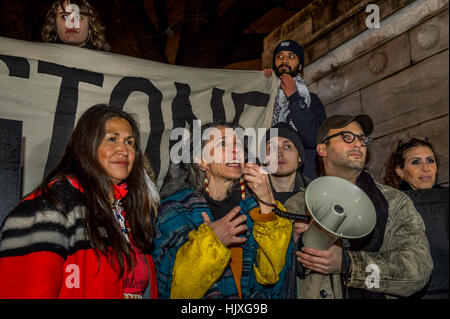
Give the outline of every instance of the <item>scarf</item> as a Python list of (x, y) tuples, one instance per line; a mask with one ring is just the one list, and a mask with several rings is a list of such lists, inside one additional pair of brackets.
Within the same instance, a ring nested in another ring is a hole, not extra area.
[[(363, 170), (356, 181), (356, 185), (360, 188), (367, 194), (374, 206), (376, 211), (376, 223), (372, 232), (368, 235), (362, 238), (356, 239), (349, 239), (348, 241), (350, 245), (349, 249), (355, 251), (378, 252), (383, 243), (384, 235), (388, 216), (389, 204), (381, 192), (377, 187), (373, 179), (369, 173)], [(357, 288), (350, 288), (342, 285), (343, 289), (347, 289), (347, 297), (350, 299), (386, 299), (383, 293), (375, 293), (369, 290)], [(344, 291), (344, 296), (346, 295)]]
[[(290, 124), (293, 128), (297, 130), (297, 129), (290, 118), (289, 102), (284, 92), (281, 88), (279, 84), (281, 79), (277, 78), (278, 82), (278, 92), (275, 100), (273, 118), (272, 122), (272, 126), (280, 122), (286, 122)], [(303, 96), (305, 104), (300, 105), (301, 108), (308, 107), (309, 109), (311, 99), (307, 88), (305, 82), (299, 74), (293, 78), (296, 83), (297, 87), (297, 91), (302, 98)]]
[(125, 183), (118, 184), (120, 185), (113, 184), (114, 195), (114, 199), (116, 200), (121, 199), (125, 197), (128, 191), (127, 188), (127, 184)]

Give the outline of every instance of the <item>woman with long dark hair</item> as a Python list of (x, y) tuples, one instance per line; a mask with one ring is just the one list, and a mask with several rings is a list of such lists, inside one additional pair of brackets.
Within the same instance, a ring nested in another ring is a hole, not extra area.
[(129, 114), (121, 110), (107, 105), (100, 104), (91, 107), (80, 117), (59, 163), (48, 175), (37, 189), (27, 196), (8, 214), (0, 230), (0, 298), (141, 298), (148, 286), (152, 297), (157, 297), (153, 261), (150, 254), (153, 246), (154, 221), (159, 200), (152, 183), (145, 174), (144, 157), (140, 147), (140, 136), (137, 124)]
[(237, 129), (242, 127), (231, 123), (218, 122), (203, 125), (199, 131), (191, 135), (189, 156), (183, 156), (183, 162), (171, 165), (161, 192), (162, 200), (157, 222), (154, 257), (158, 281), (158, 294), (162, 298), (287, 298), (292, 292), (283, 286), (283, 279), (291, 263), (290, 258), (286, 258), (288, 251), (292, 253), (293, 248), (291, 240), (292, 226), (290, 221), (274, 214), (277, 209), (284, 210), (282, 204), (274, 200), (268, 176), (261, 173), (256, 163), (245, 163), (246, 155), (245, 143), (238, 138)]

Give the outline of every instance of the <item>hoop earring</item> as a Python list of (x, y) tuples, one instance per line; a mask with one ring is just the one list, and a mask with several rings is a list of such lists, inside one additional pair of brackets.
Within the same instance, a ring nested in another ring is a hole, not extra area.
[(210, 195), (209, 194), (209, 181), (207, 177), (205, 176), (204, 180), (205, 186), (205, 190), (206, 194)]
[(88, 34), (88, 36), (86, 40), (86, 43), (89, 43), (91, 39), (91, 33), (92, 35), (91, 29), (89, 29)]

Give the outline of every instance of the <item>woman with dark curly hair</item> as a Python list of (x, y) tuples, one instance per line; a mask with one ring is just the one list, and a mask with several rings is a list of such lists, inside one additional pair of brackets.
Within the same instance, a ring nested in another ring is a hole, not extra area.
[[(105, 28), (101, 25), (98, 14), (93, 6), (92, 6), (85, 0), (56, 0), (52, 5), (47, 14), (42, 31), (42, 38), (44, 42), (51, 43), (58, 43), (93, 49), (102, 50), (105, 43)], [(74, 18), (69, 16), (75, 10), (68, 5), (76, 5), (80, 8), (79, 18)], [(67, 20), (68, 17), (72, 20)]]
[(428, 189), (434, 186), (436, 179), (438, 161), (433, 147), (427, 138), (410, 138), (412, 139), (400, 140), (398, 143), (397, 148), (391, 155), (387, 163), (386, 170), (386, 174), (384, 180), (387, 185), (403, 190), (414, 189)]
[(0, 229), (0, 298), (142, 298), (148, 287), (152, 298), (157, 298), (156, 278), (152, 256), (154, 225), (159, 199), (155, 186), (145, 174), (144, 157), (140, 147), (140, 136), (137, 123), (128, 113), (107, 105), (100, 104), (91, 107), (80, 117), (58, 164), (32, 193), (24, 198), (7, 216)]
[(449, 266), (449, 247), (448, 188), (440, 187), (436, 185), (438, 162), (434, 148), (427, 138), (411, 138), (399, 140), (397, 147), (388, 160), (384, 179), (386, 184), (399, 189), (406, 193), (412, 200), (417, 210), (421, 215), (425, 223), (427, 236), (430, 246), (434, 267), (431, 275), (431, 279), (425, 288), (417, 293), (412, 297), (428, 299), (448, 299)]

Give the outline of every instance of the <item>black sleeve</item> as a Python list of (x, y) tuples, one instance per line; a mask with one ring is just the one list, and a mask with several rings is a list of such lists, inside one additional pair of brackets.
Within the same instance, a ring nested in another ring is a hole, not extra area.
[(306, 107), (306, 104), (304, 98), (300, 96), (297, 91), (288, 98), (289, 102), (289, 108), (292, 120), (299, 133), (303, 143), (306, 148), (316, 148), (316, 135), (321, 124), (327, 117), (323, 106), (318, 96), (314, 93), (310, 93), (311, 99), (310, 108)]

